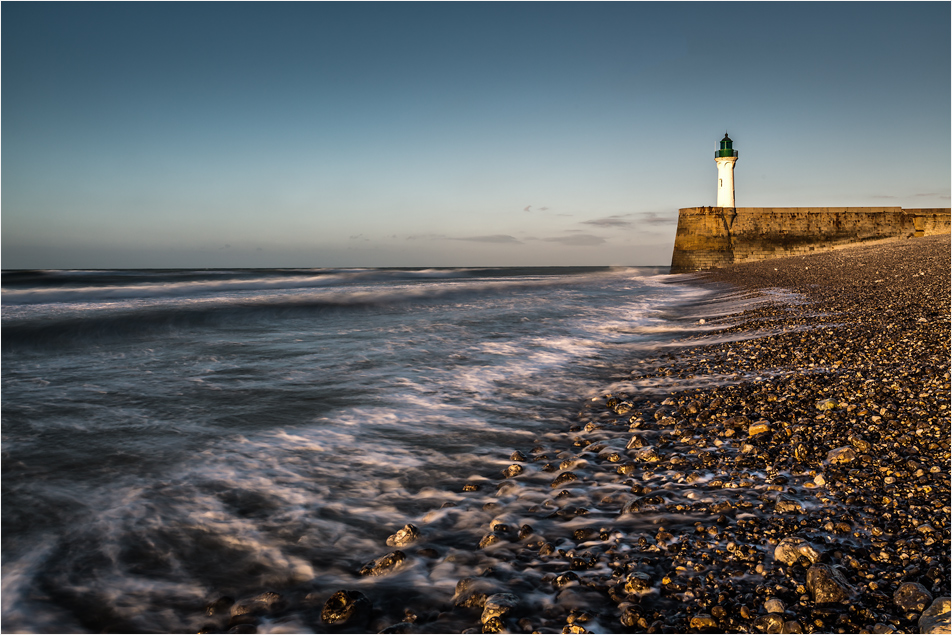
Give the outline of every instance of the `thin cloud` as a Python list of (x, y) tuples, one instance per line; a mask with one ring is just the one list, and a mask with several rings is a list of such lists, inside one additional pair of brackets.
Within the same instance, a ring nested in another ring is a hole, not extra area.
[(528, 212), (529, 212), (532, 206), (531, 205), (524, 207), (523, 211)]
[(582, 224), (605, 228), (621, 228), (630, 227), (634, 225), (660, 225), (675, 224), (678, 217), (666, 214), (661, 214), (654, 212), (643, 212), (635, 214), (618, 214), (609, 216), (580, 222)]
[(601, 237), (589, 234), (573, 234), (573, 235), (545, 238), (541, 240), (548, 242), (552, 242), (561, 244), (567, 246), (593, 246), (603, 244), (608, 241)]
[(914, 195), (916, 197), (926, 197), (946, 199), (951, 199), (950, 195), (937, 193), (919, 193)]
[(626, 227), (632, 224), (629, 220), (624, 220), (625, 217), (630, 215), (613, 215), (611, 216), (580, 222), (584, 224), (600, 227)]
[(406, 240), (444, 240), (448, 238), (448, 236), (441, 234), (418, 234), (407, 236)]
[(652, 212), (646, 212), (639, 215), (638, 223), (641, 224), (655, 225), (676, 224), (678, 219), (677, 216), (669, 215), (662, 215)]
[(475, 236), (469, 237), (458, 237), (452, 239), (454, 240), (499, 244), (522, 244), (522, 241), (510, 235), (504, 235), (498, 234), (496, 235)]

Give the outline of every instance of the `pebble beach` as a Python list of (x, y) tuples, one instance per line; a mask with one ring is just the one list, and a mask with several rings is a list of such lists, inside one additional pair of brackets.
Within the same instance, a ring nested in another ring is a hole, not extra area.
[[(679, 320), (699, 326), (689, 337), (641, 356), (604, 396), (585, 403), (564, 431), (500, 458), (501, 468), (457, 486), (462, 495), (395, 531), (359, 574), (380, 579), (414, 562), (438, 569), (441, 560), (468, 564), (475, 575), (459, 579), (452, 598), (373, 592), (373, 586), (295, 597), (268, 593), (249, 599), (220, 598), (207, 607), (207, 631), (249, 632), (279, 628), (282, 612), (310, 610), (314, 629), (342, 632), (588, 633), (592, 632), (949, 633), (950, 475), (950, 236), (939, 236), (742, 265), (692, 275), (695, 284), (721, 286), (734, 304), (707, 303), (682, 308)], [(485, 532), (475, 545), (454, 532), (454, 518), (481, 516)]]
[(940, 235), (678, 276), (651, 271), (481, 271), (181, 272), (161, 273), (43, 272), (5, 278), (4, 499), (4, 630), (31, 632), (385, 633), (787, 632), (842, 633), (949, 632), (950, 518), (949, 237)]

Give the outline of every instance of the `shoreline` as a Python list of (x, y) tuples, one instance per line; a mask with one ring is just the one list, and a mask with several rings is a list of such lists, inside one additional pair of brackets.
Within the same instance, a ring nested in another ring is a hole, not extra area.
[[(317, 631), (413, 633), (758, 632), (948, 632), (949, 558), (949, 236), (940, 236), (728, 267), (678, 280), (730, 290), (709, 302), (686, 307), (697, 333), (645, 354), (612, 384), (613, 393), (586, 403), (576, 417), (526, 447), (514, 448), (509, 460), (462, 487), (463, 493), (391, 536), (360, 572), (366, 578), (349, 589), (293, 592), (273, 603), (262, 595), (240, 604), (213, 602), (206, 611), (213, 621), (203, 632), (247, 632), (279, 626), (288, 608), (306, 608)], [(458, 580), (453, 598), (388, 587), (387, 575), (405, 567), (440, 567), (434, 560), (449, 547), (445, 562), (464, 563), (474, 575)], [(484, 519), (482, 538), (472, 545), (453, 525), (459, 514)], [(753, 308), (717, 316), (717, 304), (743, 294)], [(930, 628), (928, 617), (945, 609), (945, 620)], [(683, 378), (691, 388), (665, 391)]]
[[(694, 281), (760, 293), (782, 290), (800, 295), (795, 305), (784, 297), (738, 314), (704, 320), (709, 333), (679, 343), (677, 354), (639, 360), (649, 371), (633, 379), (706, 375), (730, 376), (734, 380), (718, 386), (674, 393), (659, 403), (624, 394), (609, 396), (569, 431), (583, 451), (566, 460), (600, 464), (591, 476), (574, 468), (580, 482), (628, 474), (632, 494), (617, 501), (597, 500), (603, 510), (622, 507), (614, 528), (597, 536), (548, 534), (541, 547), (569, 566), (550, 567), (556, 603), (574, 583), (559, 584), (562, 576), (577, 576), (579, 585), (603, 594), (606, 601), (568, 612), (564, 622), (529, 620), (512, 626), (552, 632), (619, 631), (658, 632), (920, 632), (922, 611), (946, 612), (937, 632), (948, 632), (948, 620), (949, 570), (949, 239), (948, 235), (726, 267), (693, 277)], [(689, 485), (697, 477), (700, 504), (685, 505), (666, 493)], [(630, 424), (625, 453), (612, 452), (619, 415)], [(704, 344), (711, 336), (762, 331), (774, 333), (721, 344)], [(625, 532), (641, 514), (648, 516), (658, 531)], [(594, 569), (592, 558), (608, 560), (612, 577), (582, 573)], [(483, 632), (502, 632), (507, 626), (483, 615)], [(560, 468), (553, 484), (572, 471)]]

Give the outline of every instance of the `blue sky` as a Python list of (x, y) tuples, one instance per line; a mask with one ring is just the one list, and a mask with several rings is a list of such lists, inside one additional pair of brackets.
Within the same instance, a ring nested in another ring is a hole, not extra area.
[(950, 206), (950, 3), (212, 3), (2, 3), (2, 268), (337, 266), (668, 265), (679, 207), (715, 204), (716, 143), (728, 130), (740, 155), (735, 172), (737, 206)]

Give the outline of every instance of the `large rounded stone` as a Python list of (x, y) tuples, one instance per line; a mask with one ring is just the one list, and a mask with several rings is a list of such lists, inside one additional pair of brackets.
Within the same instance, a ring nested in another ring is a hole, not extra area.
[(565, 484), (569, 482), (578, 480), (578, 476), (574, 473), (570, 471), (562, 473), (553, 480), (550, 485), (553, 488), (558, 487)]
[(640, 461), (652, 463), (661, 461), (661, 457), (657, 452), (653, 446), (646, 446), (634, 452), (633, 458)]
[(717, 628), (717, 622), (711, 615), (702, 613), (696, 615), (691, 618), (690, 623), (690, 628), (704, 631), (708, 631)]
[(648, 623), (642, 613), (642, 609), (635, 605), (628, 605), (622, 612), (620, 620), (621, 624), (630, 628), (638, 627), (643, 629), (647, 629)]
[(748, 429), (748, 433), (749, 437), (754, 437), (758, 435), (766, 433), (771, 431), (770, 423), (766, 420), (762, 420), (750, 425)]
[(638, 435), (634, 435), (626, 445), (626, 449), (639, 449), (644, 447), (648, 445), (648, 442), (642, 436)]
[(849, 443), (859, 452), (868, 453), (872, 449), (872, 445), (868, 441), (857, 435), (851, 435), (848, 439)]
[(360, 571), (360, 575), (379, 576), (389, 574), (402, 566), (406, 560), (406, 555), (401, 551), (397, 550), (370, 562), (364, 565)]
[(371, 602), (360, 591), (346, 590), (340, 590), (333, 594), (325, 603), (321, 611), (321, 619), (325, 624), (334, 625), (340, 625), (359, 626), (369, 619), (372, 608)]
[(484, 578), (461, 578), (456, 585), (455, 603), (456, 607), (478, 608), (484, 607), (487, 598), (495, 592), (495, 588), (491, 582)]
[(771, 613), (759, 617), (754, 621), (754, 626), (757, 631), (767, 633), (774, 633), (778, 634), (784, 632), (784, 620), (782, 616), (775, 613)]
[(418, 530), (413, 524), (408, 524), (394, 534), (387, 538), (386, 543), (389, 546), (399, 547), (408, 545), (419, 539), (420, 535)]
[(579, 581), (579, 577), (575, 572), (569, 571), (559, 575), (553, 581), (553, 586), (558, 589), (560, 589), (573, 582), (577, 583)]
[(950, 620), (950, 597), (946, 596), (935, 599), (931, 605), (922, 614), (918, 622), (919, 632), (925, 634), (944, 633), (948, 633), (952, 632), (952, 620)]
[(516, 464), (512, 464), (503, 471), (503, 475), (507, 478), (511, 478), (523, 473), (524, 469), (522, 465)]
[(481, 618), (481, 623), (485, 625), (493, 618), (503, 618), (511, 613), (519, 605), (519, 600), (515, 595), (508, 593), (497, 593), (487, 597), (484, 604), (484, 609)]
[(840, 603), (848, 601), (853, 595), (852, 589), (842, 574), (836, 569), (823, 564), (813, 564), (807, 572), (806, 585), (813, 596), (814, 601), (819, 604), (826, 603)]
[(933, 599), (931, 594), (925, 587), (920, 584), (912, 582), (905, 582), (896, 590), (893, 596), (893, 603), (905, 613), (914, 612), (921, 613), (932, 604)]
[(645, 593), (651, 590), (651, 579), (649, 575), (643, 572), (635, 572), (627, 575), (624, 588), (625, 592), (631, 594)]
[(828, 451), (826, 461), (831, 464), (846, 463), (854, 461), (857, 457), (857, 455), (853, 448), (849, 446), (845, 446)]
[(810, 543), (803, 539), (795, 536), (792, 536), (782, 539), (775, 549), (774, 556), (776, 560), (782, 562), (787, 565), (794, 565), (802, 555), (807, 558), (813, 563), (819, 562), (821, 555)]
[(231, 607), (235, 604), (235, 600), (228, 596), (222, 596), (206, 605), (205, 610), (206, 615), (211, 616), (225, 614), (230, 614)]

